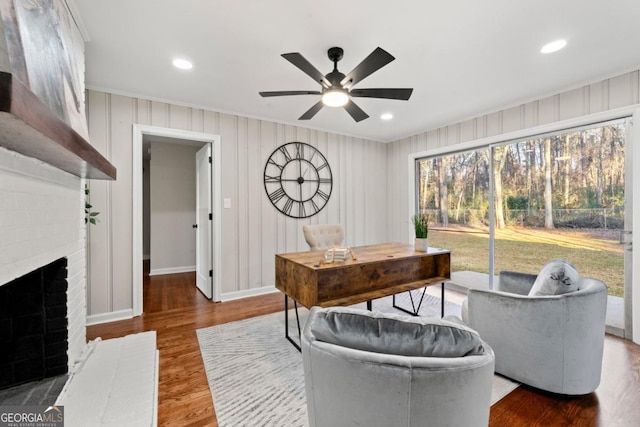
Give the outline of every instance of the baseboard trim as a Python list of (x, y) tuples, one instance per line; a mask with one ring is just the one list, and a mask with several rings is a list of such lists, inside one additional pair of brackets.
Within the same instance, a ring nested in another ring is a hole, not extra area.
[(149, 276), (172, 274), (190, 272), (196, 271), (196, 266), (184, 266), (182, 267), (175, 267), (169, 268), (153, 269), (149, 271)]
[(616, 336), (621, 338), (625, 338), (625, 333), (624, 329), (617, 326), (607, 324), (606, 326), (605, 324), (605, 333)]
[(89, 326), (99, 324), (112, 322), (121, 320), (125, 320), (133, 318), (133, 311), (134, 310), (130, 309), (112, 312), (104, 313), (93, 315), (88, 315), (86, 319), (86, 325)]
[(273, 293), (279, 291), (273, 286), (267, 286), (259, 288), (231, 292), (227, 293), (223, 293), (221, 297), (221, 301), (223, 302), (245, 298), (250, 297), (263, 295)]

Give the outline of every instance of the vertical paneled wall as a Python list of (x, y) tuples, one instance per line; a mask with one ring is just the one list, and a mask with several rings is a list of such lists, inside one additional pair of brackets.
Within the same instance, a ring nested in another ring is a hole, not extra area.
[(387, 188), (389, 199), (388, 217), (389, 225), (388, 238), (393, 241), (407, 241), (411, 238), (408, 220), (413, 213), (408, 206), (410, 192), (414, 189), (408, 188), (409, 175), (413, 170), (409, 163), (409, 154), (450, 146), (457, 144), (525, 129), (640, 103), (640, 71), (634, 71), (548, 97), (440, 128), (427, 131), (389, 144), (387, 169), (389, 178)]
[[(100, 224), (90, 228), (89, 251), (88, 315), (93, 316), (106, 313), (125, 312), (132, 308), (132, 124), (140, 124), (221, 135), (222, 197), (231, 199), (231, 209), (222, 209), (222, 295), (227, 297), (246, 292), (257, 292), (274, 285), (274, 254), (283, 252), (308, 250), (300, 228), (307, 223), (342, 223), (346, 229), (346, 244), (353, 246), (387, 241), (387, 144), (249, 118), (94, 91), (88, 91), (87, 98), (90, 138), (94, 146), (118, 168), (118, 179), (114, 182), (91, 181), (91, 203), (100, 213)], [(277, 212), (264, 193), (263, 174), (266, 159), (277, 146), (292, 141), (302, 141), (318, 147), (328, 160), (332, 169), (334, 180), (333, 192), (327, 205), (317, 216), (299, 220), (289, 218)]]

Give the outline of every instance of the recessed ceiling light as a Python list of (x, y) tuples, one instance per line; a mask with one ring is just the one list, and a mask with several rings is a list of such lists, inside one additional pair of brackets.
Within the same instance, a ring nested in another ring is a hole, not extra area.
[(383, 120), (389, 120), (393, 118), (393, 114), (389, 113), (385, 113), (380, 116), (380, 118)]
[(566, 40), (557, 40), (543, 46), (541, 49), (541, 53), (550, 53), (555, 52), (565, 47), (567, 43)]
[(173, 61), (173, 65), (177, 68), (185, 70), (188, 70), (193, 68), (193, 64), (189, 61), (184, 59), (174, 59)]

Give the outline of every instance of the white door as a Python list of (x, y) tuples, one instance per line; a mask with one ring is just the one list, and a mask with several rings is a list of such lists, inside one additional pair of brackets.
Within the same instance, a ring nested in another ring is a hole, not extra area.
[(196, 285), (201, 292), (210, 300), (213, 294), (213, 275), (212, 268), (213, 262), (212, 239), (212, 171), (211, 144), (208, 143), (196, 153), (196, 267)]

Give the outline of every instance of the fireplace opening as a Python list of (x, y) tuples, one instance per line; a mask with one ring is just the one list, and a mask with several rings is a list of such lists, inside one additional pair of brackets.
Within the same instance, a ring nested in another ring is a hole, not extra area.
[(66, 376), (68, 369), (67, 271), (67, 258), (62, 258), (31, 272), (0, 287), (0, 390), (4, 391), (23, 384), (40, 381), (47, 378)]

